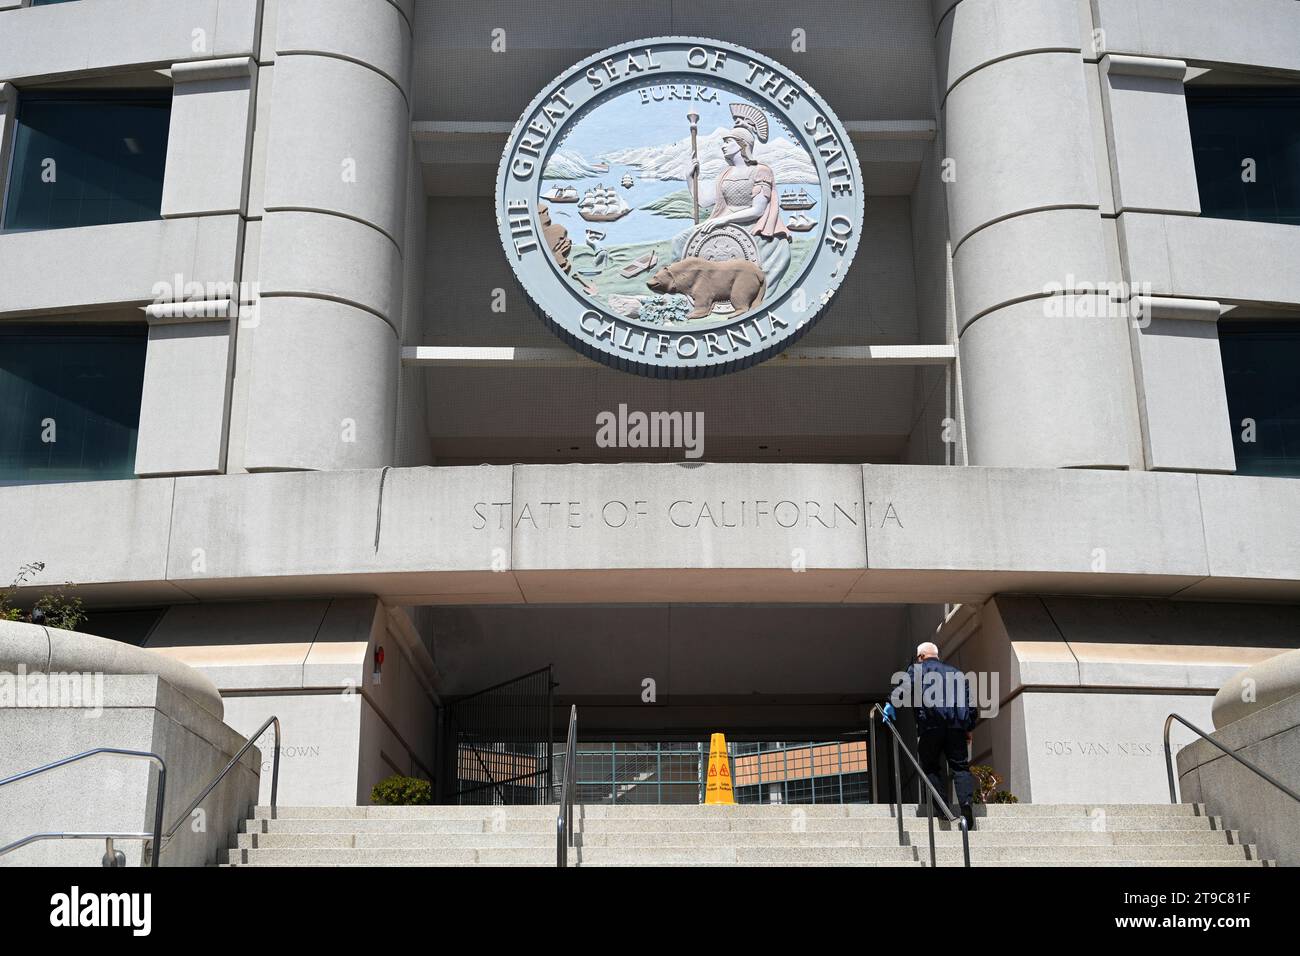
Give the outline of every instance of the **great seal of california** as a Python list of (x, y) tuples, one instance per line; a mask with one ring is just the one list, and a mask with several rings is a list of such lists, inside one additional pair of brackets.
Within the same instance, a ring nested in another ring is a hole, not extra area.
[(499, 167), (496, 188), (498, 227), (505, 254), (541, 318), (572, 347), (608, 365), (647, 376), (674, 378), (704, 377), (744, 369), (775, 355), (806, 332), (832, 299), (854, 257), (862, 226), (864, 203), (859, 165), (844, 127), (820, 97), (791, 70), (753, 51), (716, 40), (670, 37), (626, 43), (594, 55), (560, 76), (533, 100), (509, 139)]

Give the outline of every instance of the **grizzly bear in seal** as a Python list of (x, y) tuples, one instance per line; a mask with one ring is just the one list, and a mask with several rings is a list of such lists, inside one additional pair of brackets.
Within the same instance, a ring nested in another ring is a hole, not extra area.
[(717, 262), (697, 257), (687, 257), (662, 268), (647, 282), (648, 288), (657, 293), (680, 293), (689, 296), (695, 308), (686, 317), (696, 320), (710, 315), (715, 304), (730, 302), (738, 315), (761, 303), (766, 292), (766, 280), (763, 270), (754, 263), (744, 260), (734, 260)]

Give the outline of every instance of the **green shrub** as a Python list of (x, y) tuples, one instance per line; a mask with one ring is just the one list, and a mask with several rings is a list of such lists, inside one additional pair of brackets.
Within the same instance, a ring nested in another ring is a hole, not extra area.
[(374, 786), (371, 793), (372, 804), (394, 806), (424, 806), (433, 804), (432, 786), (429, 781), (417, 778), (398, 775), (392, 775)]
[[(88, 619), (81, 599), (67, 597), (62, 587), (56, 591), (44, 593), (35, 603), (34, 610), (39, 610), (44, 616), (44, 622), (46, 626), (67, 630), (76, 630)], [(28, 579), (44, 570), (45, 563), (37, 561), (22, 566), (8, 588), (0, 588), (0, 620), (11, 621), (29, 621), (31, 616), (10, 604), (11, 597)], [(66, 587), (74, 586), (69, 582)]]

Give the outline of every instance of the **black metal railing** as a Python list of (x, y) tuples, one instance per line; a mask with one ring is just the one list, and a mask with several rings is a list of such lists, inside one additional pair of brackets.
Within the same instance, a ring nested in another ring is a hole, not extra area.
[(908, 845), (903, 823), (903, 808), (900, 753), (905, 754), (916, 772), (917, 779), (923, 783), (928, 831), (930, 863), (931, 867), (937, 866), (937, 859), (934, 829), (934, 810), (936, 803), (948, 822), (958, 824), (962, 835), (964, 867), (970, 867), (969, 833), (964, 816), (953, 813), (946, 801), (942, 798), (922, 768), (917, 758), (905, 744), (894, 722), (885, 716), (881, 705), (876, 704), (870, 712), (870, 760), (873, 785), (873, 799), (875, 799), (876, 769), (878, 762), (878, 753), (876, 745), (875, 718), (878, 713), (893, 736), (894, 810), (897, 821), (900, 847)]
[(577, 714), (576, 705), (571, 705), (567, 734), (562, 785), (556, 824), (557, 832), (557, 868), (565, 868), (568, 864), (568, 848), (573, 845), (573, 804), (576, 787)]
[(1170, 739), (1171, 723), (1176, 720), (1199, 736), (1294, 800), (1300, 803), (1300, 794), (1280, 782), (1250, 761), (1230, 749), (1179, 715), (1171, 712), (1164, 722), (1163, 739), (1171, 804), (1179, 803), (1174, 773)]
[(506, 805), (543, 804), (551, 802), (554, 746), (552, 670), (549, 666), (449, 703), (443, 711), (443, 768), (449, 786), (440, 794), (443, 802), (465, 805)]

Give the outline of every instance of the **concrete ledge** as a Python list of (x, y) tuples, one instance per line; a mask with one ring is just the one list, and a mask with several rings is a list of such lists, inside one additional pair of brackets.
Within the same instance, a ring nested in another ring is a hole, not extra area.
[(0, 568), (43, 560), (47, 570), (20, 594), (72, 581), (95, 603), (177, 602), (177, 594), (202, 600), (319, 595), (378, 595), (393, 603), (507, 603), (571, 599), (580, 582), (585, 602), (754, 600), (755, 589), (784, 594), (789, 601), (917, 603), (981, 600), (999, 592), (1079, 593), (1286, 601), (1300, 598), (1300, 540), (1289, 530), (1300, 524), (1300, 483), (1287, 479), (1141, 472), (967, 467), (717, 464), (677, 464), (441, 467), (242, 475), (0, 488), (0, 513), (19, 516), (0, 543)]
[(1105, 48), (1115, 54), (1132, 54), (1139, 57), (1179, 57), (1187, 61), (1246, 66), (1282, 71), (1300, 71), (1300, 44), (1295, 43), (1300, 27), (1300, 6), (1291, 0), (1254, 0), (1248, 5), (1249, 15), (1244, 17), (1241, 0), (1092, 0), (1097, 26), (1105, 31)]
[(1138, 76), (1183, 81), (1186, 75), (1187, 65), (1183, 60), (1107, 54), (1100, 59), (1102, 69), (1109, 74)]
[(8, 16), (0, 33), (0, 79), (23, 80), (54, 79), (137, 66), (171, 67), (177, 61), (254, 55), (259, 0), (115, 0), (109, 3), (96, 2), (52, 5), (24, 10), (21, 16)]
[[(234, 284), (240, 220), (237, 215), (215, 215), (0, 234), (0, 289), (4, 289), (3, 315), (17, 316), (105, 306), (148, 303), (155, 299), (159, 282), (172, 283), (178, 274), (187, 282)], [(52, 283), (49, 276), (61, 277)]]
[(13, 672), (22, 665), (28, 673), (54, 674), (59, 673), (138, 675), (157, 675), (203, 710), (220, 720), (224, 713), (221, 697), (215, 684), (203, 674), (181, 662), (138, 647), (92, 635), (18, 622), (0, 621), (0, 671)]
[(197, 82), (250, 77), (256, 72), (256, 61), (252, 56), (180, 63), (172, 66), (172, 76), (174, 83)]
[(1279, 263), (1300, 261), (1300, 236), (1294, 227), (1282, 224), (1218, 219), (1193, 216), (1124, 212), (1117, 218), (1132, 283), (1149, 285), (1151, 295), (1205, 299), (1226, 302), (1258, 302), (1273, 305), (1300, 305), (1300, 271), (1278, 267)]
[(1300, 650), (1294, 650), (1266, 659), (1236, 674), (1221, 687), (1215, 698), (1212, 711), (1215, 727), (1221, 730), (1227, 726), (1265, 708), (1300, 693)]

